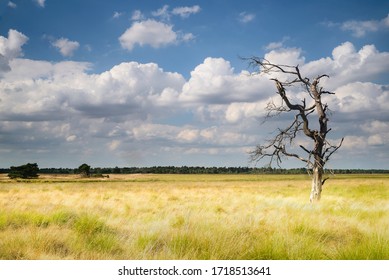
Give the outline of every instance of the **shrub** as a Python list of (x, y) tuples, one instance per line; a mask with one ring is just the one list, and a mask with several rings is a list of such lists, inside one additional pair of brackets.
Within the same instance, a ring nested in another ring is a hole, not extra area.
[(12, 166), (11, 165), (9, 175), (8, 173), (9, 178), (13, 179), (17, 178), (28, 179), (36, 178), (40, 175), (36, 174), (40, 171), (39, 170), (37, 163), (27, 163), (27, 164), (19, 166)]

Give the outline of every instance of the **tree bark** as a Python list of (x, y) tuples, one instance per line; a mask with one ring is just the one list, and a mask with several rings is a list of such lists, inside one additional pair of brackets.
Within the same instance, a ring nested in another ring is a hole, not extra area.
[(313, 168), (312, 181), (312, 185), (310, 197), (310, 201), (311, 203), (318, 202), (320, 201), (323, 183), (323, 175), (324, 171), (322, 166), (317, 165)]

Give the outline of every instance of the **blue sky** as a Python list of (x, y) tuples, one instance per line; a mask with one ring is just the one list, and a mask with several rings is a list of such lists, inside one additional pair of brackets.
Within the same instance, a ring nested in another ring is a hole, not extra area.
[[(334, 110), (330, 124), (333, 128), (332, 140), (337, 141), (345, 135), (345, 143), (329, 164), (329, 168), (388, 168), (389, 122), (389, 1), (316, 1), (267, 1), (263, 0), (221, 1), (183, 1), (67, 0), (0, 1), (0, 144), (1, 168), (36, 161), (40, 166), (74, 167), (84, 162), (97, 166), (199, 165), (210, 166), (249, 166), (247, 152), (270, 137), (275, 128), (284, 126), (288, 116), (262, 124), (266, 103), (276, 98), (273, 86), (266, 77), (250, 76), (249, 72), (254, 71), (241, 57), (255, 56), (268, 58), (277, 63), (299, 65), (306, 76), (329, 74), (330, 78), (324, 85), (338, 94), (327, 102)], [(283, 167), (301, 167), (302, 163), (288, 159)]]

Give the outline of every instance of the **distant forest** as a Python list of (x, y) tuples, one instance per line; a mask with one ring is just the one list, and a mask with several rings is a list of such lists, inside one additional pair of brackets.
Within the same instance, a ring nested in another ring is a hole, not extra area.
[[(91, 175), (108, 174), (307, 174), (307, 168), (300, 168), (286, 169), (266, 167), (256, 168), (258, 167), (199, 167), (183, 166), (179, 167), (173, 166), (154, 166), (152, 167), (124, 167), (102, 168), (99, 167), (90, 169)], [(382, 174), (389, 173), (389, 170), (377, 169), (334, 169), (330, 170), (326, 170), (326, 173), (343, 174)], [(39, 174), (79, 174), (79, 169), (77, 168), (39, 168)], [(0, 173), (10, 173), (10, 168), (0, 168)]]

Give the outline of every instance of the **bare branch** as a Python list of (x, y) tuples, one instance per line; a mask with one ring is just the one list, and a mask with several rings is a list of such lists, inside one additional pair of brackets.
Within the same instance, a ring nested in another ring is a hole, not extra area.
[(299, 147), (303, 149), (303, 150), (309, 154), (312, 154), (312, 151), (309, 150), (304, 147), (305, 146), (299, 145)]
[(328, 177), (322, 180), (322, 185), (324, 185), (324, 183), (330, 178)]
[(321, 75), (319, 75), (319, 76), (315, 78), (313, 84), (315, 84), (319, 83), (319, 80), (324, 77), (330, 78), (329, 77), (329, 75), (325, 74)]
[(266, 116), (264, 121), (265, 121), (270, 118), (280, 115), (281, 113), (290, 111), (290, 109), (284, 106), (282, 105), (284, 104), (278, 105), (276, 105), (273, 100), (272, 100), (268, 102), (265, 108), (265, 109), (267, 112)]
[[(324, 158), (323, 161), (325, 163), (327, 162), (333, 153), (334, 153), (341, 147), (344, 140), (344, 137), (343, 137), (340, 142), (337, 146), (330, 145), (324, 152), (322, 156)], [(325, 154), (329, 153), (328, 154), (328, 155)]]
[(320, 94), (327, 94), (334, 95), (335, 93), (334, 92), (326, 91), (320, 91)]
[(297, 73), (293, 71), (287, 70), (288, 69), (295, 69), (295, 67), (287, 65), (280, 65), (271, 63), (267, 60), (266, 59), (252, 58), (252, 59), (254, 63), (253, 65), (262, 67), (261, 72), (265, 73), (280, 72), (287, 74), (291, 74), (296, 75)]
[(294, 153), (290, 153), (286, 151), (285, 146), (281, 147), (277, 147), (284, 155), (290, 157), (294, 157), (300, 160), (309, 164), (311, 163), (309, 159), (306, 159)]

